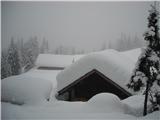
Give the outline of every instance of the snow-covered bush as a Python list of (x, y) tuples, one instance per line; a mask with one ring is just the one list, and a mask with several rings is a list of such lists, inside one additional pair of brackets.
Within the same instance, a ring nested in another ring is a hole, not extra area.
[(41, 102), (47, 101), (47, 99), (49, 99), (52, 88), (52, 83), (50, 81), (37, 78), (32, 77), (28, 77), (24, 75), (17, 75), (19, 76), (14, 76), (6, 78), (2, 80), (2, 98), (1, 96), (2, 101), (9, 102), (16, 104), (33, 104)]
[(18, 50), (16, 44), (15, 45), (14, 40), (12, 37), (11, 40), (10, 46), (8, 50), (7, 59), (8, 64), (10, 65), (11, 75), (16, 75), (20, 74), (20, 61), (18, 53)]
[(94, 111), (95, 110), (100, 111), (98, 110), (105, 112), (114, 112), (112, 111), (116, 112), (120, 112), (122, 113), (124, 112), (123, 107), (123, 105), (120, 100), (119, 97), (113, 94), (109, 93), (101, 93), (99, 94), (98, 94), (92, 97), (87, 103), (87, 106), (88, 104), (91, 108), (92, 106)]

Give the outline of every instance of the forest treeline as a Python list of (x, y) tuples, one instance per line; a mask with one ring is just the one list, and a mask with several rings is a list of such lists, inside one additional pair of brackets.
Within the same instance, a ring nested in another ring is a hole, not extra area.
[[(34, 37), (30, 37), (29, 40), (25, 41), (23, 39), (15, 40), (13, 37), (11, 38), (9, 47), (5, 49), (2, 49), (1, 60), (1, 79), (5, 78), (10, 76), (17, 75), (21, 74), (33, 68), (38, 55), (40, 54), (44, 54), (48, 53), (53, 54), (63, 54), (68, 55), (68, 54), (72, 55), (77, 54), (84, 54), (86, 53), (85, 50), (79, 50), (78, 48), (65, 46), (64, 45), (60, 45), (55, 48), (52, 48), (51, 50), (50, 46), (51, 46), (45, 38), (42, 39), (42, 41), (38, 40), (38, 39), (35, 35)], [(132, 38), (129, 36), (124, 35), (126, 34), (121, 34), (121, 37), (117, 40), (116, 44), (110, 41), (105, 42), (95, 50), (95, 49), (92, 51), (99, 51), (107, 49), (115, 49), (119, 51), (123, 51), (135, 48), (142, 47), (143, 45), (142, 40), (141, 40), (136, 36)]]

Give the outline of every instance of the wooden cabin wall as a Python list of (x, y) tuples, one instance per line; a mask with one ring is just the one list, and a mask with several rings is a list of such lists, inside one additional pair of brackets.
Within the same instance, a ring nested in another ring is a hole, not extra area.
[(63, 94), (69, 94), (65, 96), (64, 99), (68, 101), (88, 101), (90, 98), (99, 93), (106, 92), (112, 93), (116, 95), (121, 99), (124, 99), (130, 96), (121, 90), (123, 89), (116, 87), (118, 86), (112, 83), (114, 82), (110, 82), (111, 80), (106, 77), (105, 79), (103, 76), (96, 72), (94, 72), (88, 76), (83, 78), (83, 79), (78, 82), (73, 86), (66, 90), (67, 91)]

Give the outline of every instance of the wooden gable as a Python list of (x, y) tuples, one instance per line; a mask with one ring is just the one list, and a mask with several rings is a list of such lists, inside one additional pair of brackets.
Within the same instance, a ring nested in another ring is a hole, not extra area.
[(94, 69), (93, 70), (87, 73), (83, 76), (76, 80), (72, 83), (64, 88), (62, 90), (58, 91), (58, 95), (57, 98), (60, 99), (70, 101), (86, 101), (88, 100), (95, 95), (99, 93), (106, 92), (112, 93), (117, 95), (120, 99), (123, 99), (128, 97), (132, 95), (131, 94), (117, 84), (100, 72), (98, 70)]

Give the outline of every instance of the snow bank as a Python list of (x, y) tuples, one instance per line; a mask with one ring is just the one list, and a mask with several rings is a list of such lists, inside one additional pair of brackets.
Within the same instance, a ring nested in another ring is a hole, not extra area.
[[(147, 120), (145, 119), (152, 120), (159, 120), (160, 115), (160, 111), (157, 111), (147, 115), (143, 117), (134, 117), (134, 116), (118, 112), (114, 112), (114, 110), (112, 113), (102, 112), (101, 111), (94, 113), (96, 112), (88, 112), (87, 113), (86, 108), (94, 109), (91, 107), (84, 104), (86, 103), (78, 102), (66, 102), (58, 101), (60, 102), (49, 103), (44, 106), (20, 106), (8, 103), (2, 102), (2, 119), (8, 120), (15, 119), (26, 119), (32, 120), (39, 119), (101, 119), (112, 120), (110, 119), (118, 120), (122, 119), (123, 120)], [(104, 104), (104, 106), (105, 106), (107, 107), (108, 106)], [(99, 110), (101, 110), (100, 107)], [(96, 107), (95, 109), (97, 109)]]
[[(87, 120), (94, 119), (109, 119), (107, 120), (115, 119), (113, 120), (118, 119), (116, 120), (122, 119), (131, 120), (136, 118), (130, 115), (119, 113), (92, 113), (84, 112), (82, 111), (86, 109), (81, 109), (81, 112), (77, 112), (77, 111), (79, 104), (80, 103), (76, 103), (77, 107), (75, 106), (74, 110), (71, 104), (71, 107), (61, 106), (69, 103), (61, 103), (63, 102), (59, 103), (63, 105), (59, 106), (59, 111), (56, 111), (57, 107), (55, 104), (48, 107), (48, 106), (29, 106), (18, 106), (7, 103), (2, 103), (2, 119), (9, 120), (13, 119), (26, 120), (36, 120), (60, 119), (75, 119), (73, 120), (81, 119), (85, 119), (83, 120), (89, 119)], [(63, 112), (66, 111), (68, 112)]]
[(115, 82), (123, 88), (128, 91), (130, 91), (129, 90), (126, 85), (131, 77), (132, 71), (134, 69), (134, 65), (132, 61), (130, 61), (130, 59), (121, 54), (120, 53), (120, 52), (110, 49), (105, 51), (94, 53), (89, 54), (81, 58), (73, 64), (62, 71), (57, 75), (57, 87), (58, 91), (70, 84), (82, 76), (94, 69), (98, 70), (99, 71), (109, 78)]
[[(117, 112), (124, 113), (123, 106), (119, 98), (117, 98), (119, 97), (115, 95), (110, 93), (102, 93), (98, 94), (92, 97), (87, 103), (87, 105), (88, 105), (94, 109), (91, 110), (95, 111), (96, 110), (97, 112), (100, 111), (108, 113), (112, 113), (114, 110), (115, 114)], [(102, 110), (99, 110), (100, 109)]]
[[(100, 93), (102, 94), (98, 94), (93, 97), (87, 102), (68, 102), (64, 101), (46, 102), (46, 104), (32, 105), (23, 105), (21, 106), (13, 104), (2, 102), (2, 119), (8, 120), (11, 119), (28, 119), (32, 120), (39, 119), (103, 119), (112, 120), (110, 119), (118, 120), (122, 119), (129, 120), (147, 120), (145, 119), (152, 120), (159, 120), (160, 111), (157, 111), (147, 115), (148, 116), (140, 117), (136, 117), (132, 115), (126, 114), (124, 110), (125, 110), (123, 104), (126, 104), (137, 108), (139, 104), (144, 98), (143, 96), (135, 96), (129, 97), (129, 98), (122, 101), (115, 95), (107, 93)], [(133, 109), (130, 107), (128, 107), (127, 111), (128, 110)], [(138, 113), (140, 111), (136, 109), (135, 109)]]
[[(145, 97), (144, 95), (135, 95), (130, 97), (129, 97), (126, 99), (122, 100), (122, 102), (124, 105), (125, 112), (126, 114), (130, 114), (135, 116), (139, 116), (137, 117), (142, 116), (143, 116), (144, 101)], [(148, 107), (150, 105), (149, 101), (148, 103)]]
[(50, 94), (52, 89), (52, 83), (49, 81), (37, 78), (21, 75), (17, 75), (19, 76), (14, 76), (3, 79), (1, 85), (2, 83), (2, 101), (11, 102), (11, 103), (20, 104), (37, 104), (37, 103), (46, 101), (50, 98)]
[(76, 56), (72, 55), (61, 55), (47, 54), (39, 54), (38, 58), (37, 59), (35, 64), (39, 67), (39, 66), (46, 67), (65, 67), (70, 65), (75, 61), (83, 56), (84, 55), (74, 55)]
[(49, 102), (45, 104), (37, 106), (19, 106), (6, 103), (2, 103), (2, 118), (5, 119), (51, 119), (130, 119), (135, 119), (135, 117), (127, 114), (124, 114), (121, 105), (120, 101), (118, 97), (112, 94), (103, 93), (97, 95), (92, 98), (87, 102), (69, 102), (63, 101)]

